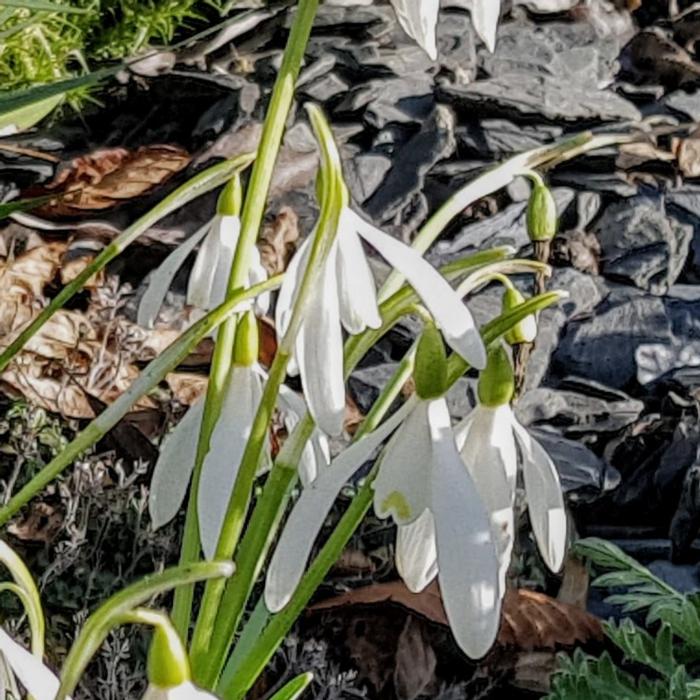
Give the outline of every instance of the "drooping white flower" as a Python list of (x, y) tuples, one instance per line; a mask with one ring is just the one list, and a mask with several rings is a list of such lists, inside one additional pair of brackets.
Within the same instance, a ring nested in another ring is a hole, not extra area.
[[(397, 561), (399, 570), (413, 590), (425, 587), (438, 570), (443, 600), (452, 631), (461, 648), (472, 657), (480, 657), (489, 649), (498, 631), (501, 593), (498, 579), (499, 559), (491, 534), (489, 517), (470, 475), (464, 466), (456, 446), (445, 398), (429, 400), (413, 398), (378, 429), (347, 449), (303, 492), (291, 513), (269, 566), (265, 589), (266, 606), (276, 612), (286, 605), (303, 574), (314, 540), (343, 485), (382, 442), (395, 430), (384, 452), (374, 484), (375, 493), (374, 506), (379, 517), (391, 516), (400, 524), (412, 523), (415, 551), (400, 550), (409, 557)], [(417, 566), (413, 564), (414, 556), (429, 564)]]
[(0, 627), (0, 652), (16, 677), (27, 692), (35, 700), (54, 700), (60, 684), (58, 677), (36, 656), (19, 644)]
[[(206, 557), (213, 557), (223, 521), (240, 463), (260, 401), (266, 374), (258, 364), (250, 365), (234, 365), (228, 379), (220, 415), (210, 439), (210, 448), (203, 463), (197, 497), (201, 544)], [(154, 528), (158, 528), (174, 518), (184, 501), (196, 459), (197, 445), (203, 417), (204, 401), (203, 396), (189, 410), (180, 422), (164, 441), (154, 469), (149, 496), (149, 509)], [(301, 484), (307, 484), (327, 466), (330, 458), (326, 439), (317, 429), (305, 447), (299, 466)], [(304, 401), (287, 387), (282, 387), (278, 399), (278, 405), (287, 429), (291, 430), (306, 412)], [(262, 473), (268, 465), (265, 461), (261, 466)]]
[[(186, 303), (205, 311), (213, 309), (225, 300), (228, 281), (240, 231), (240, 221), (237, 215), (217, 213), (214, 218), (174, 250), (153, 274), (139, 305), (136, 322), (145, 327), (151, 327), (154, 322), (177, 273), (198, 244), (202, 242), (189, 278)], [(262, 265), (257, 247), (252, 247), (253, 258), (248, 277), (251, 286), (267, 279), (267, 273)], [(259, 316), (265, 314), (269, 307), (269, 294), (265, 293), (255, 299), (254, 306)]]
[[(440, 0), (390, 0), (399, 21), (404, 30), (428, 55), (433, 60), (437, 59), (436, 31), (440, 4)], [(471, 11), (472, 23), (477, 34), (484, 42), (491, 53), (495, 50), (496, 34), (500, 12), (501, 0), (466, 0)]]
[[(295, 346), (295, 358), (310, 412), (319, 427), (328, 434), (337, 435), (342, 431), (345, 403), (342, 326), (352, 335), (381, 325), (377, 303), (376, 286), (361, 243), (362, 238), (407, 279), (441, 329), (448, 344), (475, 368), (484, 368), (486, 357), (484, 347), (469, 310), (443, 277), (413, 249), (379, 230), (346, 206), (340, 214), (336, 239), (320, 273), (319, 285), (308, 304)], [(276, 310), (276, 324), (279, 335), (283, 336), (288, 327), (298, 290), (305, 273), (312, 242), (310, 237), (302, 245), (293, 258), (281, 287)]]
[[(545, 564), (554, 572), (561, 570), (566, 550), (567, 524), (565, 505), (556, 467), (544, 449), (517, 420), (510, 405), (511, 385), (489, 386), (488, 382), (494, 379), (508, 382), (512, 381), (512, 369), (504, 348), (498, 347), (490, 352), (489, 368), (480, 381), (480, 402), (455, 428), (456, 441), (463, 461), (489, 514), (493, 538), (497, 546), (499, 558), (499, 587), (503, 592), (514, 540), (514, 505), (518, 471), (522, 469), (531, 527)], [(397, 561), (411, 561), (410, 580), (427, 583), (438, 564), (430, 540), (433, 535), (426, 523), (415, 522), (400, 529), (397, 545)], [(416, 585), (412, 590), (420, 590), (423, 586)]]

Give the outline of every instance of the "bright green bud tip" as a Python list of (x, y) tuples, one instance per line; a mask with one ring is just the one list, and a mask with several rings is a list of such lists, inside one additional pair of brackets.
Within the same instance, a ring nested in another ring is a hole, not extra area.
[[(514, 345), (524, 343), (530, 343), (534, 341), (537, 333), (537, 323), (534, 315), (529, 315), (514, 325), (509, 331), (504, 334), (504, 340), (510, 345)], [(506, 313), (523, 303), (525, 299), (521, 293), (514, 287), (507, 287), (504, 293), (502, 301), (502, 311)]]
[(251, 366), (258, 360), (259, 346), (259, 331), (257, 323), (257, 319), (253, 311), (249, 309), (242, 317), (237, 325), (234, 349), (234, 363), (241, 366)]
[(426, 326), (419, 340), (416, 353), (415, 366), (413, 375), (417, 394), (422, 399), (429, 400), (443, 396), (447, 388), (447, 360), (445, 347), (441, 334), (433, 324)]
[(168, 621), (155, 627), (148, 656), (147, 671), (149, 683), (160, 688), (166, 689), (178, 686), (190, 680), (190, 668), (187, 653), (176, 631)]
[(527, 228), (529, 236), (532, 241), (548, 241), (554, 238), (557, 232), (557, 212), (555, 200), (551, 192), (539, 176), (534, 182), (527, 209)]
[(239, 173), (236, 173), (223, 189), (219, 196), (217, 204), (217, 214), (224, 215), (239, 216), (242, 204), (242, 190)]
[(510, 358), (505, 346), (501, 343), (496, 343), (488, 349), (488, 355), (487, 366), (480, 374), (478, 385), (478, 396), (481, 404), (490, 407), (496, 407), (509, 404), (513, 398), (515, 386), (513, 370)]

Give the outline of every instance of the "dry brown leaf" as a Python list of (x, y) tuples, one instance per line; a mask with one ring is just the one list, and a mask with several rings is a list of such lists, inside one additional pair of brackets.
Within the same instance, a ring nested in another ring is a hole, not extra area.
[(8, 527), (8, 532), (15, 537), (23, 541), (42, 543), (51, 543), (63, 525), (63, 515), (48, 503), (40, 501), (32, 501), (28, 507), (28, 511), (21, 520), (12, 521)]
[[(602, 639), (603, 635), (601, 623), (597, 618), (578, 608), (555, 600), (544, 594), (521, 589), (507, 592), (504, 599), (501, 626), (496, 643), (503, 647), (513, 647), (520, 651), (551, 651), (581, 643)], [(412, 593), (401, 580), (358, 588), (312, 606), (311, 611), (328, 610), (358, 605), (397, 604), (437, 624), (448, 625), (446, 616), (437, 584), (433, 583), (420, 593)]]
[(672, 141), (672, 147), (676, 155), (679, 169), (683, 176), (693, 178), (700, 177), (700, 131), (695, 131), (686, 138), (674, 138)]
[(270, 277), (285, 271), (290, 260), (296, 249), (299, 237), (298, 218), (295, 212), (289, 207), (283, 207), (272, 222), (264, 226), (258, 243), (262, 263)]
[(627, 170), (632, 169), (653, 161), (669, 162), (675, 159), (674, 154), (663, 149), (648, 141), (640, 141), (621, 145), (616, 160), (617, 167), (623, 170)]
[(103, 210), (148, 193), (187, 166), (191, 160), (189, 154), (181, 148), (167, 145), (143, 146), (134, 151), (123, 148), (106, 148), (74, 159), (59, 170), (52, 182), (45, 185), (31, 188), (24, 192), (24, 196), (40, 196), (56, 194), (62, 195), (38, 208), (35, 213), (48, 218), (73, 216), (89, 211)]
[(395, 657), (395, 664), (393, 677), (395, 694), (398, 700), (413, 700), (426, 692), (435, 681), (435, 672), (437, 665), (437, 659), (436, 654), (426, 634), (425, 626), (419, 619), (412, 616), (407, 616), (404, 627), (399, 637)]

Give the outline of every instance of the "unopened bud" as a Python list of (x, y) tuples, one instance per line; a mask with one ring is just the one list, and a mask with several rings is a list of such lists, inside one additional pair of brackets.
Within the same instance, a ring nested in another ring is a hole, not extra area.
[(527, 207), (527, 228), (529, 236), (532, 241), (550, 241), (556, 235), (558, 226), (556, 205), (553, 195), (541, 178), (537, 176), (533, 181), (533, 187)]
[(234, 364), (247, 367), (252, 365), (258, 361), (259, 345), (259, 331), (257, 323), (257, 319), (253, 310), (248, 310), (237, 323), (233, 357)]
[(223, 216), (234, 216), (239, 217), (242, 203), (242, 189), (240, 180), (240, 176), (237, 171), (234, 176), (229, 181), (220, 193), (217, 204), (217, 214)]
[(486, 368), (480, 373), (477, 392), (480, 403), (485, 406), (493, 408), (504, 405), (509, 404), (513, 397), (515, 386), (513, 369), (510, 358), (505, 346), (501, 343), (496, 343), (488, 349), (488, 359)]
[[(514, 345), (533, 342), (537, 334), (537, 324), (535, 315), (531, 314), (515, 324), (511, 329), (504, 334), (504, 340), (510, 345)], [(514, 287), (506, 287), (502, 300), (502, 311), (506, 313), (523, 303), (525, 299), (521, 293)]]
[(148, 655), (147, 671), (149, 683), (159, 688), (174, 688), (190, 681), (190, 668), (187, 653), (177, 632), (171, 624), (167, 622), (156, 625), (154, 631)]
[(447, 363), (446, 352), (442, 336), (438, 330), (433, 324), (428, 324), (425, 328), (419, 340), (416, 355), (415, 366), (413, 375), (417, 394), (421, 399), (430, 400), (443, 396), (447, 388)]

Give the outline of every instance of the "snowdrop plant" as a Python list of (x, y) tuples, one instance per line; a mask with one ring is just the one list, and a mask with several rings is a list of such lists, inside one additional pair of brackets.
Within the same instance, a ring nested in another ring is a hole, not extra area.
[(302, 494), (283, 532), (270, 564), (266, 580), (265, 599), (270, 610), (278, 611), (287, 603), (301, 577), (313, 543), (310, 532), (317, 532), (331, 509), (341, 487), (365, 462), (371, 449), (396, 428), (379, 461), (378, 473), (373, 483), (375, 512), (380, 517), (392, 517), (400, 528), (412, 526), (409, 535), (401, 538), (397, 546), (397, 567), (412, 590), (422, 590), (438, 573), (446, 611), (455, 637), (462, 649), (472, 657), (482, 657), (494, 642), (499, 620), (498, 555), (490, 527), (489, 515), (469, 471), (464, 468), (455, 440), (446, 401), (447, 366), (443, 341), (436, 327), (428, 325), (417, 348), (415, 373), (416, 397), (399, 413), (400, 423), (395, 418), (342, 455)]

